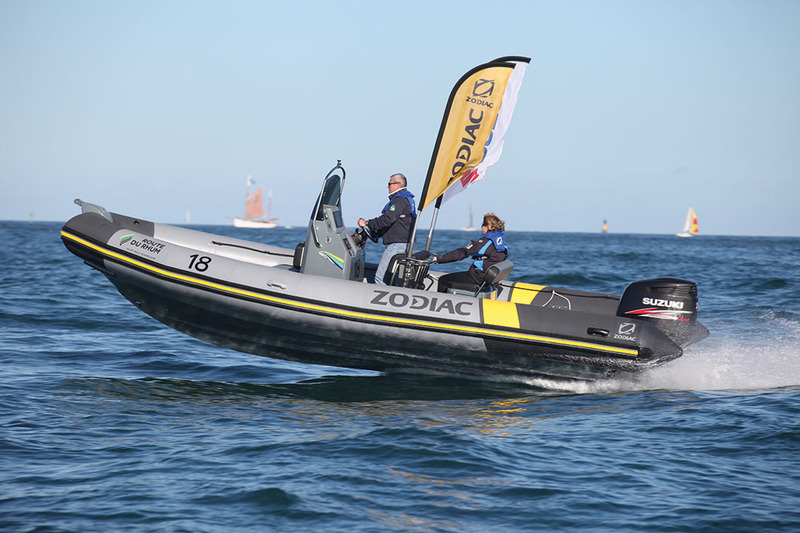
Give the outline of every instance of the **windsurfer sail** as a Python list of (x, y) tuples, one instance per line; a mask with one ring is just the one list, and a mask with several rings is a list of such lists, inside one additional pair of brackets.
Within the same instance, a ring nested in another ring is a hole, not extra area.
[[(449, 97), (433, 152), (424, 188), (418, 204), (420, 212), (434, 201), (437, 212), (440, 205), (484, 177), (487, 168), (498, 160), (502, 151), (505, 135), (508, 130), (525, 70), (530, 58), (513, 56), (500, 58), (474, 68), (468, 72), (456, 83)], [(429, 249), (436, 218), (435, 211), (426, 249)]]

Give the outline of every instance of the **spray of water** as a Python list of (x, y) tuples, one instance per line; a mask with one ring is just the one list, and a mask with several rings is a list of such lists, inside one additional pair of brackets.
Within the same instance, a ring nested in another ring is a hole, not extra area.
[(635, 376), (603, 381), (569, 383), (538, 380), (527, 384), (551, 390), (581, 394), (610, 393), (626, 391), (659, 390), (750, 390), (800, 386), (800, 323), (793, 319), (762, 316), (761, 321), (748, 331), (720, 328), (717, 333), (700, 343), (689, 347), (682, 357), (666, 365)]
[(766, 389), (800, 385), (800, 349), (797, 344), (786, 344), (778, 340), (760, 345), (726, 342), (699, 347), (673, 363), (644, 375), (640, 381), (646, 388), (699, 390), (738, 389)]

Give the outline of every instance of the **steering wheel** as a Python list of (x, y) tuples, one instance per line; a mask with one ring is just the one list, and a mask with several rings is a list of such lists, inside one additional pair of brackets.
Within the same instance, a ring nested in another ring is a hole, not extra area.
[(371, 241), (375, 243), (378, 243), (378, 237), (376, 236), (370, 231), (368, 226), (365, 226), (362, 228), (364, 232)]

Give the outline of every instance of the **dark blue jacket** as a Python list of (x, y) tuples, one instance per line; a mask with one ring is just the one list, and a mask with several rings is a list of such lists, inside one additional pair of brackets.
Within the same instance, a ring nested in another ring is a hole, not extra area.
[(384, 244), (401, 243), (410, 243), (414, 222), (417, 215), (415, 207), (414, 195), (405, 189), (401, 189), (390, 196), (389, 201), (384, 207), (380, 216), (366, 221), (371, 233), (382, 236)]
[(461, 260), (471, 256), (474, 261), (469, 270), (476, 269), (474, 270), (484, 271), (493, 265), (507, 259), (508, 255), (508, 251), (506, 247), (504, 233), (500, 231), (490, 231), (477, 240), (473, 240), (466, 247), (458, 248), (440, 256), (437, 261), (440, 263), (447, 263)]

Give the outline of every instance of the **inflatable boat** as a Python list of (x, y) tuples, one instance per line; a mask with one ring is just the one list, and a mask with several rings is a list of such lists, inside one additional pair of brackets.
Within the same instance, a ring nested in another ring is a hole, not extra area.
[(413, 371), (488, 378), (593, 380), (646, 370), (681, 356), (685, 347), (705, 337), (709, 333), (697, 320), (697, 284), (680, 278), (658, 278), (631, 282), (621, 297), (510, 281), (513, 264), (508, 260), (488, 270), (481, 286), (456, 288), (447, 293), (437, 292), (438, 276), (428, 251), (397, 255), (391, 266), (392, 285), (373, 284), (375, 265), (366, 263), (363, 246), (369, 234), (345, 228), (340, 204), (346, 172), (339, 164), (325, 176), (303, 240), (293, 250), (110, 213), (99, 205), (76, 200), (83, 211), (65, 224), (60, 235), (67, 248), (91, 267), (103, 273), (125, 298), (150, 316), (176, 330), (223, 347), (257, 355), (300, 362), (379, 371)]
[(414, 241), (390, 263), (391, 285), (375, 285), (375, 265), (366, 264), (363, 246), (372, 235), (348, 230), (343, 223), (341, 200), (346, 173), (339, 163), (325, 177), (308, 223), (305, 240), (289, 249), (171, 226), (113, 213), (100, 206), (76, 200), (83, 212), (65, 224), (60, 235), (67, 248), (109, 279), (124, 297), (150, 316), (179, 331), (220, 346), (258, 355), (301, 362), (380, 371), (408, 370), (487, 378), (596, 380), (622, 373), (640, 372), (682, 356), (683, 349), (709, 333), (697, 320), (697, 284), (680, 278), (658, 278), (632, 282), (620, 297), (510, 281), (514, 263), (506, 260), (487, 269), (480, 285), (451, 287), (446, 294), (438, 292), (439, 273), (431, 269), (430, 247), (438, 211), (443, 202), (483, 178), (487, 168), (499, 159), (529, 57), (506, 56), (475, 67), (461, 77), (450, 93), (418, 205), (420, 211), (436, 202), (425, 250), (415, 251)]

